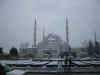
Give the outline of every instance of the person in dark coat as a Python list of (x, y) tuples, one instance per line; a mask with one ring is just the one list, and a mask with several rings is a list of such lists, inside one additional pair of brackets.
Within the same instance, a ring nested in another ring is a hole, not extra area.
[(68, 60), (69, 60), (69, 70), (71, 70), (72, 62), (72, 58), (70, 56)]
[(66, 55), (64, 62), (65, 66), (64, 67), (64, 71), (68, 70), (67, 69), (68, 61), (68, 57)]
[(66, 55), (65, 60), (64, 62), (65, 64), (66, 67), (68, 63), (68, 59)]
[(6, 75), (5, 68), (0, 62), (0, 75)]

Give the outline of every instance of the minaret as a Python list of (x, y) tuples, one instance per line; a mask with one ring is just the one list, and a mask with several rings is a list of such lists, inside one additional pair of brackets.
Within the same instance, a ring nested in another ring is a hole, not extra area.
[(100, 47), (98, 40), (97, 42), (97, 38), (96, 31), (94, 35), (95, 45), (95, 49), (94, 49), (97, 57), (99, 57), (100, 55), (100, 49), (99, 51)]
[(43, 41), (45, 37), (45, 28), (43, 28), (42, 39)]
[(94, 37), (95, 43), (97, 41), (96, 37), (96, 33), (95, 31)]
[(37, 18), (35, 16), (34, 27), (34, 32), (33, 36), (34, 34), (33, 38), (34, 36), (33, 43), (33, 47), (36, 47), (37, 39), (37, 24), (36, 20)]
[(66, 39), (67, 51), (71, 52), (70, 51), (69, 42), (69, 32), (68, 21), (68, 17), (66, 15)]

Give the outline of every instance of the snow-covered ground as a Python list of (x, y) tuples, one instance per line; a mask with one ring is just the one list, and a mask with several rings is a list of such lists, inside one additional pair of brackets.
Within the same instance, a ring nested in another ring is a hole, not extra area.
[(22, 75), (27, 71), (19, 70), (14, 70), (6, 73), (8, 74), (6, 75)]
[(0, 60), (0, 63), (7, 64), (32, 64), (32, 61), (30, 60)]
[[(40, 65), (44, 65), (40, 67), (24, 66), (26, 67), (14, 67), (14, 70), (11, 71), (6, 74), (9, 75), (23, 75), (25, 72), (30, 71), (37, 71), (37, 72), (41, 71), (39, 72), (46, 71), (44, 72), (49, 71), (61, 71), (61, 73), (64, 68), (61, 66), (64, 65), (64, 61), (58, 61), (60, 62), (56, 61), (39, 61), (25, 60), (3, 60), (1, 61), (0, 62), (4, 64), (4, 63), (7, 64), (25, 64)], [(91, 64), (96, 65), (100, 65), (100, 61), (94, 61), (96, 60), (92, 61), (94, 60), (90, 61), (76, 61), (78, 60), (75, 61), (74, 59), (73, 63), (76, 65), (83, 65), (81, 66)], [(94, 67), (85, 67), (79, 68), (81, 67), (74, 66), (73, 68), (72, 66), (72, 71), (77, 71), (77, 72), (81, 71), (84, 72), (88, 70), (90, 73), (90, 71), (94, 71)], [(98, 69), (95, 71), (100, 71), (100, 67), (99, 66), (95, 68)], [(58, 67), (52, 67), (49, 65), (58, 65)], [(48, 64), (49, 66), (50, 67), (47, 66)], [(27, 69), (24, 69), (25, 68)]]
[[(49, 65), (58, 65), (58, 62), (58, 61), (38, 61), (26, 60), (0, 60), (0, 63), (5, 64), (26, 64), (39, 65), (46, 65), (44, 64)], [(76, 61), (78, 60), (74, 61), (76, 60), (72, 61), (74, 64), (81, 65), (92, 64), (96, 65), (100, 65), (100, 61), (94, 61), (96, 60), (88, 61), (83, 61), (85, 60), (81, 61)], [(62, 63), (64, 66), (64, 61), (60, 61), (59, 62), (63, 62)]]
[(49, 62), (47, 61), (40, 61), (42, 62), (38, 61), (26, 60), (0, 60), (0, 63), (5, 64), (28, 64), (39, 65), (43, 65)]
[(73, 61), (74, 64), (79, 65), (86, 65), (86, 63), (78, 61)]
[(83, 63), (95, 65), (100, 65), (100, 61), (82, 61)]

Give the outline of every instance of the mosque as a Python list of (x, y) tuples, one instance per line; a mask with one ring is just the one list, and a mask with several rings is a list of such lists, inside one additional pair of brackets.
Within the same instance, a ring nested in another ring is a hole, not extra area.
[(66, 28), (65, 26), (66, 32), (66, 41), (64, 42), (59, 35), (52, 33), (47, 34), (49, 35), (45, 35), (45, 33), (43, 30), (43, 35), (41, 36), (43, 36), (41, 41), (37, 44), (37, 21), (35, 17), (34, 26), (34, 33), (33, 38), (34, 36), (32, 48), (28, 48), (22, 49), (21, 47), (20, 52), (21, 57), (26, 57), (41, 58), (58, 58), (60, 54), (64, 52), (70, 50), (68, 49), (69, 45), (69, 38), (68, 34), (69, 36), (68, 27), (68, 19), (66, 16)]

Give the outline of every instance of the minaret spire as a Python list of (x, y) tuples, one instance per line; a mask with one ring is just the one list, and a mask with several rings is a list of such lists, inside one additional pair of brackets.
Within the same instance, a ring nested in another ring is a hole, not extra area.
[(44, 40), (45, 36), (45, 28), (44, 26), (42, 36), (42, 40)]
[(37, 39), (37, 17), (35, 17), (34, 26), (34, 32), (33, 36), (34, 34), (33, 46), (34, 47), (36, 47)]
[(66, 40), (67, 50), (70, 51), (69, 40), (69, 32), (68, 21), (68, 17), (66, 15)]
[(66, 15), (66, 41), (68, 45), (69, 43), (69, 33), (68, 22), (68, 17)]
[(94, 37), (95, 43), (97, 41), (96, 37), (96, 33), (95, 31)]

